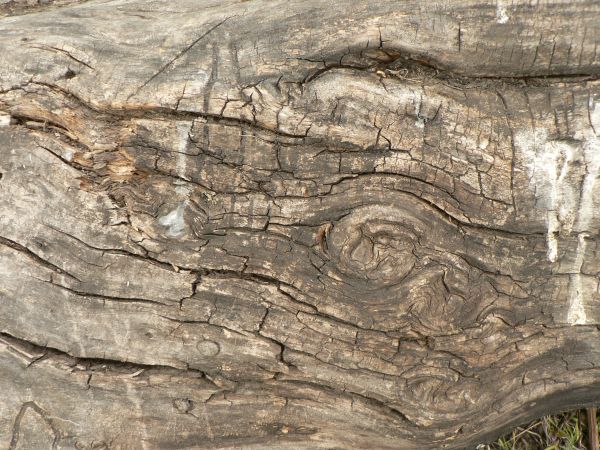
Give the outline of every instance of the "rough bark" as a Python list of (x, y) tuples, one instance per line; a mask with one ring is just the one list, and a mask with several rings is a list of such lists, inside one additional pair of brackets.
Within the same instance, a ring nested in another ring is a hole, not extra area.
[(508, 428), (545, 413), (600, 402), (600, 186), (597, 182), (600, 169), (600, 3), (594, 1), (432, 2), (400, 1), (209, 1), (93, 0), (80, 4), (66, 1), (40, 5), (0, 3), (0, 156), (0, 448), (466, 448), (491, 439)]

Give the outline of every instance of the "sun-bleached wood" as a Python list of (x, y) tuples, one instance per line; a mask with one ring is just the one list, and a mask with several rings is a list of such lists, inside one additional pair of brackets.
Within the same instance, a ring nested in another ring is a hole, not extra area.
[(592, 1), (261, 1), (69, 0), (53, 2), (0, 2), (0, 447), (15, 449), (76, 448), (471, 448), (541, 414), (600, 403), (600, 240), (600, 56), (600, 3)]

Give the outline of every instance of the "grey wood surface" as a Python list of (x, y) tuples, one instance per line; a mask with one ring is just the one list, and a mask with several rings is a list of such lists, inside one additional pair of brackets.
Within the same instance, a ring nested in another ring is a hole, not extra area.
[(111, 0), (28, 2), (0, 0), (0, 447), (14, 449), (77, 448), (379, 448), (392, 449), (471, 448), (544, 413), (600, 403), (600, 184), (600, 3), (595, 1), (221, 1)]

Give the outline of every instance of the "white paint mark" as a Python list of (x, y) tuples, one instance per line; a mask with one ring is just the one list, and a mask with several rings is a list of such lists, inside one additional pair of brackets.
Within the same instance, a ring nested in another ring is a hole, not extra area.
[(528, 169), (532, 187), (536, 198), (536, 208), (545, 209), (547, 217), (547, 232), (548, 260), (555, 262), (558, 256), (558, 236), (577, 232), (577, 246), (574, 260), (564, 268), (569, 275), (569, 305), (567, 313), (567, 322), (571, 324), (586, 324), (590, 322), (586, 314), (586, 297), (589, 287), (584, 286), (585, 276), (581, 273), (587, 245), (586, 237), (597, 232), (600, 218), (600, 197), (597, 193), (597, 182), (600, 175), (600, 139), (596, 134), (596, 130), (600, 129), (600, 105), (590, 100), (589, 109), (590, 127), (573, 133), (575, 140), (579, 142), (574, 144), (564, 141), (549, 141), (546, 130), (520, 131), (515, 134), (515, 146), (521, 150), (525, 165)]
[(496, 6), (496, 17), (497, 23), (502, 24), (507, 23), (509, 19), (506, 8), (504, 6), (501, 1), (497, 1)]
[(67, 149), (64, 153), (64, 159), (66, 159), (68, 161), (72, 161), (74, 154), (73, 150), (71, 149)]
[(559, 228), (559, 224), (554, 214), (548, 211), (547, 218), (548, 226), (546, 239), (547, 241), (547, 257), (550, 262), (554, 262), (557, 260), (558, 250), (558, 243), (557, 236)]
[(426, 118), (422, 117), (421, 114), (421, 109), (423, 104), (422, 99), (422, 92), (421, 92), (417, 100), (417, 96), (413, 97), (413, 101), (415, 104), (415, 109), (417, 118), (415, 122), (415, 126), (420, 129), (424, 129), (425, 128)]
[(582, 294), (583, 289), (581, 269), (584, 261), (584, 257), (587, 244), (586, 237), (588, 237), (587, 233), (580, 233), (578, 236), (578, 244), (576, 252), (576, 256), (574, 264), (574, 269), (579, 273), (574, 273), (570, 275), (569, 284), (569, 307), (567, 315), (567, 321), (572, 324), (587, 324), (587, 316), (585, 311), (583, 295)]
[(579, 201), (577, 228), (579, 232), (577, 249), (573, 268), (575, 273), (570, 276), (569, 285), (570, 302), (567, 317), (568, 322), (572, 324), (587, 324), (588, 320), (585, 309), (585, 303), (583, 295), (583, 276), (580, 271), (583, 265), (587, 242), (588, 232), (594, 231), (589, 228), (597, 228), (593, 222), (600, 210), (598, 202), (594, 194), (600, 170), (600, 140), (595, 132), (600, 124), (600, 108), (590, 100), (589, 107), (590, 129), (576, 133), (576, 138), (583, 140), (583, 156), (586, 169)]
[(551, 262), (555, 262), (558, 254), (558, 248), (557, 235), (562, 231), (568, 234), (572, 229), (576, 214), (576, 208), (578, 201), (577, 187), (568, 178), (576, 150), (571, 143), (563, 141), (548, 141), (546, 129), (538, 129), (532, 132), (524, 130), (515, 133), (515, 144), (521, 151), (529, 177), (535, 190), (536, 207), (546, 210), (548, 258)]
[(9, 114), (1, 113), (0, 111), (0, 127), (2, 127), (9, 126), (10, 124), (11, 117)]
[(187, 206), (188, 201), (186, 200), (179, 204), (176, 208), (167, 214), (163, 216), (159, 217), (158, 223), (168, 228), (168, 234), (171, 236), (179, 236), (183, 233), (185, 228), (184, 213)]
[(586, 167), (586, 175), (583, 182), (579, 209), (578, 222), (578, 229), (581, 231), (593, 231), (588, 229), (592, 224), (594, 217), (599, 215), (600, 209), (600, 199), (594, 193), (600, 170), (600, 138), (595, 134), (594, 130), (600, 130), (600, 103), (594, 105), (590, 99), (590, 114), (591, 130), (587, 130), (582, 133), (577, 133), (575, 137), (584, 141), (583, 148), (583, 154)]
[(593, 134), (597, 137), (597, 134), (600, 130), (600, 107), (597, 106), (600, 104), (595, 104), (593, 100), (590, 97), (588, 105), (590, 110), (589, 118), (590, 116), (590, 126), (591, 124)]

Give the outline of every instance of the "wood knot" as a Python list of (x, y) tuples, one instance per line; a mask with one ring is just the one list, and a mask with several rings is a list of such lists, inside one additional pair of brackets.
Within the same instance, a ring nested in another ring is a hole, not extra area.
[(189, 413), (193, 410), (195, 406), (193, 401), (189, 399), (185, 398), (178, 398), (173, 400), (173, 407), (179, 412), (183, 414)]
[(221, 350), (220, 345), (213, 341), (208, 340), (204, 340), (197, 343), (196, 347), (198, 351), (202, 356), (209, 357), (213, 357), (219, 354)]
[(379, 205), (360, 207), (345, 217), (327, 232), (327, 247), (330, 253), (337, 261), (338, 268), (348, 276), (362, 280), (374, 287), (384, 286), (397, 283), (404, 279), (412, 270), (417, 260), (414, 251), (418, 241), (415, 231), (402, 213), (390, 207)]

